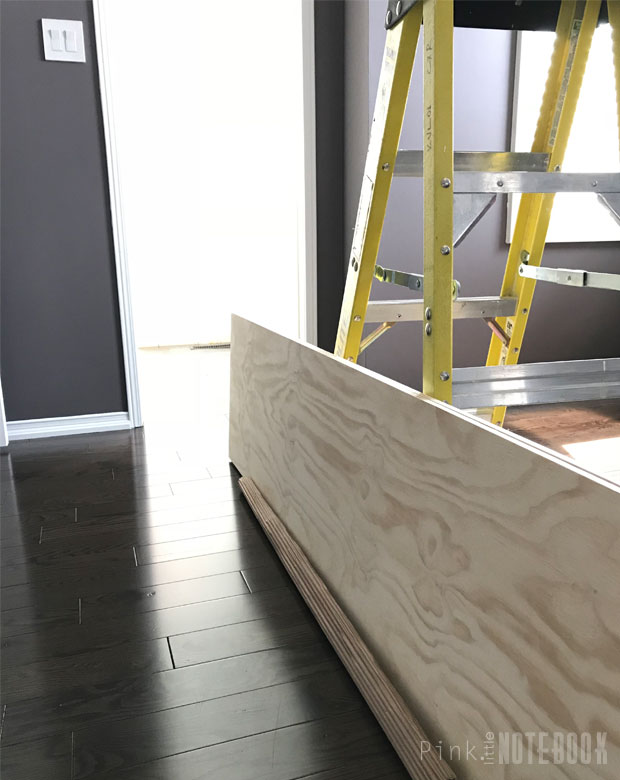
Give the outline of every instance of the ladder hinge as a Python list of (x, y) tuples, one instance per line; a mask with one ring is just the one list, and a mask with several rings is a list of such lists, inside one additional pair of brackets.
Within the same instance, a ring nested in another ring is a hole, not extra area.
[(388, 0), (388, 5), (385, 18), (385, 28), (389, 30), (398, 24), (415, 5), (423, 0)]

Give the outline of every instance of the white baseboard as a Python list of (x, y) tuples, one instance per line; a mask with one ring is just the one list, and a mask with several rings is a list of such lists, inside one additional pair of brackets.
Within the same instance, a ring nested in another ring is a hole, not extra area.
[(81, 434), (123, 430), (128, 430), (132, 428), (128, 412), (119, 412), (51, 418), (46, 418), (7, 422), (8, 438), (9, 442), (20, 440), (56, 436)]

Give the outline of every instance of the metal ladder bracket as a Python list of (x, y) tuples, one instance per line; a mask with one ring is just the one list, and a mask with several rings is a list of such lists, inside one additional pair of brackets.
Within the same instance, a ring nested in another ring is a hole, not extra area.
[(521, 264), (519, 268), (519, 275), (526, 278), (562, 285), (578, 287), (586, 287), (620, 291), (620, 274), (613, 274), (580, 270), (559, 268), (537, 267)]

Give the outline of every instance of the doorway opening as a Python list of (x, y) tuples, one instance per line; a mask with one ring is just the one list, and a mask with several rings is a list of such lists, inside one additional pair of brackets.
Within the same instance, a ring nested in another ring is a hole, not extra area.
[[(315, 340), (313, 228), (314, 121), (312, 4), (271, 0), (259, 4), (246, 0), (235, 5), (235, 22), (223, 19), (221, 6), (199, 0), (178, 0), (171, 19), (169, 4), (156, 0), (99, 0), (97, 13), (104, 22), (107, 90), (114, 104), (114, 151), (122, 196), (124, 232), (142, 418), (150, 439), (181, 435), (196, 443), (205, 424), (220, 450), (227, 433), (230, 315), (235, 312), (286, 334), (311, 341)], [(277, 22), (286, 19), (286, 34)]]

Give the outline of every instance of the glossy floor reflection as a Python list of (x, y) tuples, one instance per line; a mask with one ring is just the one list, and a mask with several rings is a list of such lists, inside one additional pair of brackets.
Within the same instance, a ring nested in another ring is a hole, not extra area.
[(99, 778), (126, 780), (293, 780), (300, 777), (327, 780), (405, 779), (404, 770), (274, 555), (238, 490), (237, 477), (227, 460), (227, 351), (178, 350), (141, 353), (142, 394), (146, 424), (144, 430), (17, 442), (2, 457), (2, 777), (11, 780)]

